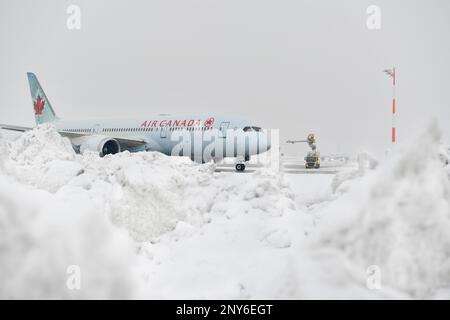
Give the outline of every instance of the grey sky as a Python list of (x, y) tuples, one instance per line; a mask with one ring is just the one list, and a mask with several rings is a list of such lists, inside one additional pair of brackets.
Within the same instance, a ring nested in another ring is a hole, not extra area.
[[(64, 118), (139, 116), (148, 119), (159, 113), (214, 113), (240, 116), (254, 120), (256, 124), (272, 128), (280, 128), (282, 140), (305, 137), (310, 132), (316, 132), (318, 139), (318, 147), (322, 153), (337, 152), (353, 152), (363, 149), (379, 153), (389, 147), (391, 118), (391, 82), (381, 71), (394, 65), (398, 68), (397, 98), (398, 102), (397, 128), (400, 142), (413, 137), (435, 116), (444, 128), (445, 138), (450, 141), (450, 52), (450, 0), (384, 1), (346, 0), (339, 1), (261, 0), (226, 0), (102, 1), (0, 0), (0, 94), (2, 98), (0, 123), (34, 125), (32, 107), (25, 74), (29, 70), (36, 73), (58, 115)], [(381, 31), (369, 31), (366, 26), (366, 9), (371, 3), (381, 7)], [(81, 6), (81, 31), (69, 31), (66, 26), (68, 4)]]

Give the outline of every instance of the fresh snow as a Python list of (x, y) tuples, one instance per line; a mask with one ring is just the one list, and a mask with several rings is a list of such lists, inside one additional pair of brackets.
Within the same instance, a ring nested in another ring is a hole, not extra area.
[[(409, 145), (400, 146), (379, 162), (366, 154), (360, 154), (357, 166), (340, 168), (338, 174), (297, 174), (277, 172), (268, 165), (259, 166), (249, 173), (222, 172), (212, 163), (200, 165), (183, 158), (169, 157), (156, 152), (122, 153), (101, 158), (92, 153), (75, 154), (68, 140), (60, 136), (51, 126), (44, 125), (19, 135), (0, 132), (0, 298), (74, 298), (293, 299), (328, 298), (372, 299), (395, 298), (450, 298), (450, 171), (442, 160), (443, 148), (438, 128), (434, 124)], [(81, 290), (68, 290), (68, 267), (76, 265), (81, 270)], [(381, 288), (373, 291), (367, 287), (370, 266), (379, 267)]]

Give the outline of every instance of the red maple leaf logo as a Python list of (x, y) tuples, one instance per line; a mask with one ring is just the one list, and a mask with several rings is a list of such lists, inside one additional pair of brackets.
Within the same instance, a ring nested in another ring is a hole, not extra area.
[(209, 127), (209, 126), (213, 125), (214, 121), (214, 118), (210, 118), (205, 121), (205, 126)]
[(45, 99), (44, 101), (38, 94), (38, 96), (35, 102), (34, 103), (34, 107), (35, 115), (42, 115), (45, 103)]

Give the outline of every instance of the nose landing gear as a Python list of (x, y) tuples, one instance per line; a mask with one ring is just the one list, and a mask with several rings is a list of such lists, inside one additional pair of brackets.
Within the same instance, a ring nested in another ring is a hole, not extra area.
[(235, 167), (237, 172), (243, 172), (245, 169), (246, 168), (245, 163), (246, 162), (250, 161), (250, 155), (244, 155), (246, 156), (237, 157), (236, 160), (237, 161)]

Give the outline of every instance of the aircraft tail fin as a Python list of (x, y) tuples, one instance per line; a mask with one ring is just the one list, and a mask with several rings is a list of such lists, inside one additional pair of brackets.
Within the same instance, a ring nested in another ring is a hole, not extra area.
[(34, 109), (35, 119), (36, 125), (40, 124), (54, 121), (58, 119), (38, 80), (34, 73), (28, 72), (27, 75)]

